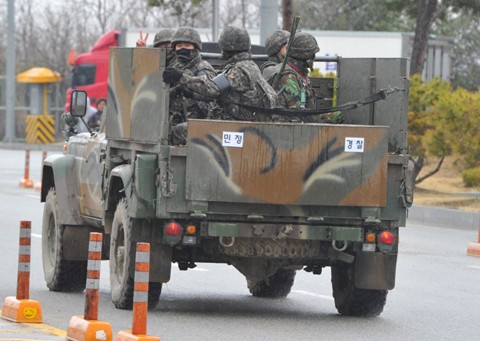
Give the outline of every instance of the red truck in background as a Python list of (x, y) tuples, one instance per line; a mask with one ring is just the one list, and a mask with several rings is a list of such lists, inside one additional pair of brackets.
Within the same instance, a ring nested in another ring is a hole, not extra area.
[(72, 90), (77, 89), (86, 91), (93, 106), (99, 98), (107, 98), (107, 85), (109, 58), (109, 48), (115, 46), (119, 46), (119, 37), (121, 32), (117, 30), (113, 30), (106, 33), (99, 38), (92, 47), (90, 52), (79, 54), (74, 60), (72, 66), (72, 83), (67, 92), (65, 107), (67, 113), (70, 109), (70, 99)]
[[(149, 40), (147, 44), (153, 43), (153, 39), (159, 28), (130, 28), (126, 29), (109, 31), (100, 37), (94, 44), (89, 52), (80, 54), (75, 57), (70, 57), (74, 60), (69, 62), (72, 67), (72, 82), (67, 91), (65, 106), (65, 112), (70, 112), (70, 102), (71, 94), (73, 89), (82, 90), (86, 91), (91, 103), (94, 107), (99, 98), (103, 98), (107, 99), (107, 89), (109, 57), (109, 51), (110, 47), (133, 47), (141, 32), (149, 34)], [(211, 53), (220, 53), (217, 43), (208, 42), (208, 38), (206, 35), (203, 40), (202, 52)], [(265, 53), (264, 48), (257, 45), (252, 45), (252, 53), (261, 54)], [(223, 61), (218, 61), (218, 65), (222, 65)]]

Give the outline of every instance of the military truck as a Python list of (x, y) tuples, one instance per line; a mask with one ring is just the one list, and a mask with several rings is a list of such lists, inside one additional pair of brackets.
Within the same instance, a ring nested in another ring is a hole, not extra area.
[[(407, 210), (413, 200), (407, 141), (408, 63), (407, 59), (372, 59), (338, 58), (338, 79), (313, 79), (320, 104), (332, 103), (334, 93), (337, 104), (356, 103), (382, 89), (394, 90), (386, 99), (343, 111), (347, 121), (342, 124), (189, 120), (187, 145), (170, 145), (169, 104), (169, 86), (161, 80), (167, 52), (162, 49), (111, 48), (110, 56), (109, 91), (105, 122), (99, 132), (69, 134), (64, 153), (47, 157), (43, 169), (41, 201), (45, 202), (42, 233), (43, 266), (46, 283), (52, 291), (81, 291), (85, 288), (89, 231), (98, 231), (104, 234), (103, 259), (109, 259), (111, 296), (116, 308), (132, 309), (135, 243), (148, 241), (151, 245), (149, 303), (153, 308), (159, 301), (162, 284), (169, 281), (172, 263), (187, 271), (202, 262), (231, 264), (245, 276), (248, 289), (254, 297), (286, 298), (292, 288), (296, 272), (302, 269), (315, 275), (330, 267), (333, 295), (338, 312), (343, 315), (360, 316), (377, 316), (383, 311), (388, 291), (394, 288), (400, 226), (405, 226)], [(85, 92), (73, 91), (70, 115), (77, 118), (85, 114)]]

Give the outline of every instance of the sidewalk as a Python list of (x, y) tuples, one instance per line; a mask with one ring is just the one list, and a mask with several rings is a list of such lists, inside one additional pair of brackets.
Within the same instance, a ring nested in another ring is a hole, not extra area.
[(7, 340), (11, 341), (18, 340), (66, 340), (66, 331), (60, 330), (42, 323), (38, 324), (28, 323), (19, 323), (11, 322), (0, 317), (0, 340)]
[(407, 223), (410, 221), (422, 224), (440, 227), (454, 228), (478, 231), (480, 224), (480, 212), (475, 212), (444, 208), (440, 208), (429, 206), (414, 205), (409, 209)]

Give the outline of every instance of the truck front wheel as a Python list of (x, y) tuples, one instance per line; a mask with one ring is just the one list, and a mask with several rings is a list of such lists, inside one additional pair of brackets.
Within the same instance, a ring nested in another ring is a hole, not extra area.
[(55, 189), (51, 188), (48, 192), (45, 203), (44, 208), (42, 226), (42, 256), (44, 275), (47, 286), (51, 291), (70, 292), (80, 292), (84, 290), (86, 285), (87, 265), (87, 261), (69, 261), (65, 260), (63, 248), (65, 243), (63, 241), (63, 234), (65, 226), (59, 224), (58, 219), (57, 201)]
[(372, 317), (379, 316), (382, 312), (385, 304), (388, 291), (382, 290), (362, 289), (355, 287), (354, 267), (353, 264), (338, 263), (331, 266), (331, 277), (333, 293), (336, 308), (340, 315), (362, 317)]
[(259, 280), (247, 279), (247, 283), (249, 290), (252, 295), (256, 297), (279, 298), (287, 297), (290, 292), (293, 285), (296, 272), (295, 270), (285, 269), (279, 269), (271, 276), (267, 278), (269, 279)]
[[(115, 212), (112, 227), (110, 247), (110, 278), (111, 294), (112, 300), (116, 307), (120, 309), (132, 309), (133, 305), (134, 278), (130, 274), (134, 274), (135, 262), (135, 245), (133, 245), (131, 237), (134, 224), (139, 222), (131, 218), (128, 214), (127, 201), (123, 198), (118, 204)], [(161, 291), (162, 283), (149, 282), (149, 287), (148, 304), (150, 309), (154, 308), (158, 303)]]

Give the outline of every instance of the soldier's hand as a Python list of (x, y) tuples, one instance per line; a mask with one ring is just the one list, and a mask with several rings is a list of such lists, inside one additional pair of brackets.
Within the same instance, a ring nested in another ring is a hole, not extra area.
[(183, 74), (183, 72), (175, 68), (168, 67), (164, 70), (163, 75), (163, 81), (171, 85), (177, 84)]
[(148, 37), (149, 34), (147, 33), (144, 37), (141, 30), (140, 32), (140, 37), (136, 42), (136, 47), (146, 47), (146, 44)]

